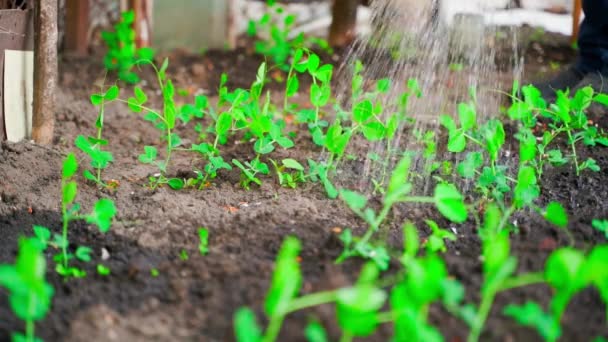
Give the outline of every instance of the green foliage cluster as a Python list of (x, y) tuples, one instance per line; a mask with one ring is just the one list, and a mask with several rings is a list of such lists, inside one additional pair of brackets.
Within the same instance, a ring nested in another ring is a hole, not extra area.
[(54, 293), (53, 287), (45, 281), (46, 269), (46, 261), (43, 254), (43, 248), (36, 239), (30, 238), (21, 238), (19, 241), (19, 251), (14, 265), (6, 264), (0, 264), (0, 287), (6, 288), (9, 292), (9, 300), (11, 308), (17, 317), (26, 322), (25, 334), (19, 333), (13, 333), (12, 338), (13, 342), (29, 342), (40, 341), (35, 335), (34, 325), (36, 321), (42, 320), (49, 311)]
[[(74, 154), (68, 154), (63, 163), (61, 179), (62, 199), (61, 197), (62, 229), (61, 234), (52, 234), (50, 229), (42, 226), (33, 225), (34, 237), (20, 238), (19, 243), (19, 251), (14, 265), (6, 264), (0, 266), (0, 286), (8, 289), (11, 308), (15, 315), (26, 322), (25, 334), (13, 333), (12, 340), (16, 342), (28, 342), (41, 341), (34, 335), (34, 322), (43, 319), (49, 311), (54, 293), (53, 287), (45, 281), (47, 264), (44, 253), (49, 246), (61, 250), (52, 258), (56, 263), (55, 271), (66, 279), (70, 277), (79, 278), (86, 276), (86, 272), (80, 268), (70, 265), (70, 260), (77, 259), (84, 262), (92, 261), (91, 248), (79, 246), (72, 252), (68, 236), (68, 229), (69, 223), (78, 220), (83, 220), (98, 227), (101, 232), (107, 232), (117, 211), (112, 200), (102, 199), (96, 202), (91, 213), (86, 215), (80, 215), (80, 205), (75, 202), (77, 194), (77, 184), (73, 179), (78, 169), (78, 163)], [(102, 265), (98, 265), (98, 273), (107, 275), (110, 271)]]
[[(607, 305), (608, 268), (600, 266), (608, 247), (600, 244), (587, 252), (564, 246), (552, 252), (543, 269), (536, 272), (518, 273), (518, 260), (510, 251), (511, 234), (517, 234), (517, 227), (510, 223), (516, 213), (535, 212), (562, 230), (573, 241), (568, 230), (568, 213), (559, 202), (550, 202), (543, 206), (537, 204), (541, 194), (539, 182), (547, 165), (560, 166), (570, 163), (577, 175), (586, 170), (598, 172), (599, 168), (591, 158), (580, 163), (577, 152), (579, 142), (587, 146), (607, 145), (606, 134), (589, 123), (584, 112), (594, 101), (608, 106), (606, 94), (595, 94), (591, 88), (580, 89), (572, 98), (560, 91), (556, 103), (547, 105), (534, 87), (522, 87), (523, 98), (515, 98), (507, 114), (520, 127), (515, 136), (520, 143), (519, 165), (504, 164), (506, 133), (502, 120), (495, 119), (479, 122), (475, 104), (477, 95), (472, 90), (472, 101), (458, 105), (457, 120), (445, 114), (440, 120), (448, 135), (447, 151), (464, 156), (455, 166), (436, 160), (436, 136), (427, 132), (417, 132), (416, 137), (425, 149), (420, 153), (428, 166), (421, 175), (411, 171), (413, 151), (407, 151), (395, 166), (386, 184), (383, 180), (375, 182), (380, 204), (371, 205), (367, 195), (344, 189), (339, 191), (341, 199), (365, 224), (367, 231), (361, 238), (348, 228), (340, 236), (344, 249), (337, 262), (356, 256), (371, 261), (363, 268), (359, 281), (350, 288), (300, 295), (302, 277), (297, 260), (301, 244), (294, 238), (287, 238), (278, 258), (266, 302), (267, 328), (261, 329), (251, 309), (243, 308), (235, 314), (235, 332), (238, 341), (275, 341), (286, 315), (296, 311), (324, 304), (333, 304), (342, 333), (341, 342), (371, 335), (379, 324), (393, 324), (394, 341), (443, 341), (442, 334), (427, 321), (429, 304), (440, 304), (470, 327), (468, 342), (479, 341), (496, 296), (500, 293), (524, 286), (544, 284), (554, 289), (549, 308), (530, 301), (522, 305), (508, 304), (502, 312), (522, 325), (533, 327), (546, 341), (556, 341), (562, 334), (561, 321), (567, 305), (575, 294), (590, 286), (597, 288)], [(431, 204), (448, 220), (458, 224), (473, 219), (477, 224), (482, 250), (481, 254), (483, 281), (478, 304), (465, 302), (465, 287), (449, 276), (441, 254), (447, 250), (446, 241), (456, 241), (457, 236), (431, 220), (426, 221), (431, 231), (423, 246), (427, 249), (422, 253), (418, 230), (409, 221), (403, 225), (404, 249), (399, 253), (388, 248), (385, 241), (374, 239), (375, 233), (390, 226), (390, 214), (397, 207), (408, 203)], [(308, 121), (313, 140), (316, 131), (319, 137), (316, 142), (324, 142), (335, 137), (347, 144), (353, 133), (360, 131), (369, 142), (390, 138), (391, 117), (385, 122), (378, 96), (388, 86), (383, 79), (378, 82), (376, 93), (362, 93), (361, 65), (356, 65), (353, 83), (353, 110), (343, 112), (352, 126), (343, 129), (338, 119), (326, 130), (316, 124), (313, 110)], [(414, 178), (431, 176), (436, 180), (434, 196), (417, 196), (412, 194)], [(454, 185), (444, 179), (446, 175), (471, 181), (476, 191), (465, 198)], [(402, 267), (397, 276), (382, 278), (380, 272), (388, 269), (395, 257)], [(539, 118), (548, 122), (548, 130), (537, 140), (535, 129)], [(565, 157), (557, 147), (559, 136), (564, 138), (571, 151)], [(316, 322), (307, 329), (324, 339), (325, 333)], [(324, 146), (338, 161), (345, 150)], [(607, 230), (604, 220), (593, 220), (593, 227), (602, 232)], [(412, 92), (403, 95), (404, 105), (411, 94), (419, 94), (412, 80)], [(407, 117), (395, 115), (396, 127), (407, 121)], [(564, 160), (557, 164), (556, 155)], [(337, 134), (330, 133), (338, 125)], [(513, 96), (519, 91), (516, 83)], [(390, 310), (384, 311), (388, 300)]]
[(134, 28), (135, 14), (132, 10), (121, 13), (121, 19), (114, 27), (114, 31), (106, 31), (102, 32), (102, 38), (107, 46), (107, 52), (103, 60), (104, 65), (107, 70), (117, 72), (118, 77), (123, 81), (130, 84), (135, 84), (139, 82), (141, 78), (132, 70), (141, 60), (150, 61), (154, 58), (154, 51), (150, 48), (137, 48), (136, 43), (136, 36)]
[(332, 51), (327, 41), (317, 38), (307, 37), (302, 33), (293, 36), (293, 29), (297, 19), (296, 15), (289, 15), (285, 14), (285, 9), (274, 0), (267, 0), (267, 12), (258, 20), (250, 20), (248, 24), (247, 33), (250, 37), (256, 37), (259, 39), (255, 43), (255, 52), (270, 58), (280, 69), (287, 70), (289, 66), (289, 60), (298, 49), (317, 47), (331, 53)]

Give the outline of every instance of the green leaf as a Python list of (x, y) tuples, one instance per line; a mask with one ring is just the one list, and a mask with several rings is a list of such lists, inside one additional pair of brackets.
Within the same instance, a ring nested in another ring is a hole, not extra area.
[(339, 290), (337, 296), (337, 310), (338, 322), (341, 328), (352, 335), (365, 337), (374, 332), (378, 324), (377, 314), (384, 304), (387, 297), (386, 293), (372, 284), (378, 272), (377, 268), (372, 264), (366, 264), (362, 272), (359, 280), (356, 286), (352, 288), (348, 288)]
[(470, 179), (476, 175), (476, 171), (483, 165), (483, 157), (481, 152), (471, 152), (467, 153), (465, 159), (457, 165), (457, 171), (459, 175), (465, 178)]
[(324, 328), (319, 322), (313, 321), (308, 324), (305, 330), (305, 335), (308, 342), (328, 342), (328, 338), (326, 332)]
[(143, 110), (140, 103), (139, 102), (136, 98), (130, 97), (127, 101), (128, 106), (133, 112), (138, 113), (142, 112)]
[(410, 258), (415, 258), (419, 250), (420, 245), (420, 241), (417, 228), (409, 221), (404, 224), (403, 228), (404, 240), (404, 255)]
[(216, 122), (215, 128), (216, 130), (216, 134), (221, 136), (226, 134), (231, 127), (232, 125), (232, 117), (229, 113), (223, 112), (225, 113), (220, 114)]
[(483, 133), (485, 140), (486, 144), (485, 145), (486, 149), (490, 155), (491, 160), (496, 161), (500, 150), (505, 141), (505, 132), (502, 123), (498, 120), (493, 119), (489, 121), (484, 125), (483, 129)]
[(504, 314), (513, 318), (521, 325), (535, 328), (542, 337), (547, 341), (556, 341), (561, 335), (561, 329), (559, 325), (551, 315), (547, 313), (536, 303), (529, 301), (521, 306), (510, 304), (505, 307), (503, 311)]
[(522, 166), (519, 171), (517, 184), (514, 190), (514, 199), (515, 205), (519, 208), (532, 204), (535, 199), (540, 195), (540, 189), (537, 184), (536, 174), (534, 168), (527, 166)]
[(583, 267), (585, 261), (585, 257), (583, 253), (572, 248), (562, 248), (553, 252), (547, 260), (545, 267), (545, 278), (548, 284), (557, 291), (551, 301), (551, 313), (560, 319), (572, 296), (579, 290), (583, 288), (587, 285), (587, 278), (580, 277), (580, 271)]
[(99, 94), (92, 94), (90, 98), (91, 103), (95, 106), (99, 106), (103, 101), (104, 99), (103, 95)]
[(113, 85), (107, 90), (104, 96), (104, 100), (107, 101), (112, 101), (118, 98), (119, 94), (119, 87), (115, 85)]
[(476, 124), (476, 114), (475, 107), (471, 104), (464, 103), (460, 103), (458, 106), (459, 119), (461, 124), (462, 129), (466, 131), (472, 129)]
[(565, 210), (561, 204), (557, 202), (550, 202), (547, 207), (544, 215), (545, 219), (552, 223), (561, 228), (567, 228), (568, 224), (568, 216)]
[(463, 152), (466, 148), (466, 139), (464, 131), (460, 130), (461, 129), (455, 129), (457, 130), (450, 131), (448, 137), (448, 150), (449, 152), (458, 153)]
[(298, 92), (300, 84), (299, 80), (296, 74), (294, 74), (289, 77), (287, 81), (286, 92), (286, 97), (291, 97), (295, 95)]
[(608, 220), (604, 220), (594, 219), (592, 221), (592, 227), (601, 232), (605, 235), (608, 240)]
[(571, 287), (580, 288), (582, 284), (577, 284), (578, 276), (578, 272), (584, 261), (585, 257), (583, 253), (572, 248), (561, 248), (552, 253), (547, 260), (545, 268), (545, 276), (548, 283), (557, 290)]
[(355, 212), (360, 212), (366, 206), (367, 202), (367, 198), (363, 195), (353, 191), (343, 189), (340, 192), (341, 197), (348, 206)]
[(391, 83), (391, 79), (389, 78), (385, 78), (377, 81), (376, 88), (378, 92), (383, 93), (388, 93), (389, 90), (390, 92)]
[(183, 189), (185, 184), (184, 181), (180, 178), (172, 178), (168, 180), (167, 184), (174, 190), (179, 190)]
[(36, 321), (42, 319), (48, 312), (53, 294), (53, 289), (44, 279), (46, 271), (46, 262), (40, 248), (40, 243), (35, 239), (20, 238), (19, 243), (19, 251), (14, 265), (0, 265), (0, 286), (4, 287), (10, 291), (9, 299), (10, 305), (14, 313), (22, 320), (29, 320)]
[(47, 245), (50, 240), (51, 236), (51, 233), (49, 229), (45, 227), (37, 225), (34, 225), (33, 228), (35, 238), (32, 238), (40, 243), (40, 250), (42, 250), (46, 249)]
[(297, 260), (301, 247), (300, 243), (295, 237), (287, 237), (284, 241), (277, 258), (270, 288), (266, 297), (265, 304), (265, 311), (268, 316), (280, 315), (285, 313), (291, 300), (297, 295), (302, 284), (302, 277), (299, 264)]
[(150, 164), (155, 162), (157, 158), (158, 153), (156, 148), (152, 146), (145, 146), (144, 149), (144, 154), (139, 155), (139, 161), (145, 164)]
[(371, 101), (369, 100), (364, 100), (358, 103), (357, 103), (353, 109), (353, 118), (355, 122), (359, 123), (363, 123), (369, 120), (373, 114), (373, 105)]
[(104, 233), (108, 231), (111, 225), (113, 219), (116, 213), (116, 209), (113, 201), (109, 199), (101, 199), (95, 203), (93, 212), (86, 217), (86, 221), (93, 224), (97, 225), (100, 231)]
[(326, 64), (322, 66), (316, 71), (314, 76), (320, 81), (325, 84), (329, 84), (331, 80), (333, 72), (333, 65), (329, 64)]
[(372, 122), (367, 124), (362, 127), (362, 131), (366, 139), (370, 141), (377, 141), (381, 140), (385, 137), (385, 133), (386, 131), (385, 127), (382, 123), (378, 122)]
[(97, 267), (97, 273), (102, 276), (106, 276), (110, 275), (111, 271), (110, 268), (107, 267), (101, 264), (98, 264)]
[(235, 336), (237, 342), (260, 342), (262, 339), (262, 332), (257, 322), (254, 312), (248, 308), (241, 308), (236, 311), (234, 318)]
[(82, 246), (80, 246), (76, 249), (75, 254), (76, 258), (84, 262), (89, 262), (91, 261), (91, 257), (92, 249), (88, 247)]
[(283, 159), (282, 162), (283, 166), (284, 166), (289, 169), (292, 169), (300, 171), (304, 171), (304, 167), (297, 161), (295, 159), (287, 158), (285, 159)]
[(134, 89), (134, 95), (136, 100), (139, 105), (142, 105), (146, 103), (148, 98), (141, 88), (136, 86)]
[(62, 191), (62, 202), (66, 205), (68, 205), (72, 203), (75, 199), (77, 195), (77, 183), (73, 181), (72, 181), (65, 184), (64, 185)]
[(66, 157), (63, 162), (63, 167), (62, 178), (67, 179), (68, 179), (74, 176), (77, 171), (78, 167), (78, 163), (76, 158), (74, 154), (70, 152)]
[(385, 197), (385, 202), (389, 203), (393, 202), (398, 201), (400, 197), (407, 195), (412, 189), (412, 185), (409, 179), (409, 173), (411, 165), (411, 158), (405, 155), (396, 166), (392, 173)]
[(208, 249), (208, 242), (209, 232), (207, 228), (202, 228), (202, 227), (198, 229), (199, 241), (199, 251), (202, 256), (207, 255), (209, 250)]
[(436, 186), (434, 196), (435, 204), (440, 213), (450, 220), (457, 223), (463, 223), (467, 218), (467, 209), (463, 197), (453, 184), (440, 183)]
[(594, 101), (598, 103), (605, 105), (603, 106), (608, 106), (608, 94), (606, 94), (600, 93), (595, 96), (593, 100)]
[(141, 47), (137, 52), (138, 57), (139, 55), (139, 59), (143, 60), (152, 61), (154, 57), (155, 53), (155, 52), (152, 48), (148, 47)]
[(307, 68), (310, 74), (313, 75), (314, 75), (318, 68), (320, 64), (320, 60), (319, 56), (313, 53), (312, 52), (309, 56), (307, 63)]

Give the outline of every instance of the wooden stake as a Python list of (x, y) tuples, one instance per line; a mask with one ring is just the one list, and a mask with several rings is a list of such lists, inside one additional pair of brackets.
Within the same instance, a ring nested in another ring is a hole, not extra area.
[(68, 51), (73, 52), (79, 55), (86, 55), (88, 47), (89, 13), (89, 0), (66, 0), (66, 15), (65, 46)]
[(359, 0), (334, 0), (332, 11), (332, 23), (330, 28), (329, 43), (333, 46), (344, 46), (349, 44), (354, 40), (356, 32), (357, 11), (358, 5), (362, 2)]
[(572, 29), (571, 44), (573, 44), (577, 43), (580, 30), (581, 15), (582, 9), (582, 0), (574, 0), (574, 6), (572, 16), (573, 20), (572, 25)]
[(38, 0), (34, 7), (34, 39), (35, 43), (34, 52), (34, 87), (33, 110), (33, 123), (32, 136), (35, 142), (39, 144), (47, 145), (52, 143), (54, 128), (55, 95), (58, 74), (57, 55), (57, 39), (58, 35), (57, 20), (57, 0)]
[(144, 47), (148, 47), (151, 45), (152, 25), (153, 1), (147, 0), (129, 0), (129, 7), (134, 11), (135, 15), (135, 19), (134, 26), (136, 34), (136, 44), (138, 48)]

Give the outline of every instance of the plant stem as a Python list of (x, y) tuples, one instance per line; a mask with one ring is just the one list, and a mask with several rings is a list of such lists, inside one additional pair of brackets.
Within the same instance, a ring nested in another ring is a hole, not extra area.
[(272, 342), (276, 341), (282, 325), (285, 316), (283, 315), (277, 315), (272, 317), (271, 317), (269, 325), (264, 336), (262, 340), (262, 342)]
[(35, 330), (34, 321), (30, 319), (26, 321), (26, 341), (29, 342), (34, 342), (35, 340), (35, 335), (34, 328)]
[(465, 133), (463, 133), (463, 136), (468, 139), (475, 143), (476, 144), (480, 146), (485, 147), (485, 145), (480, 141)]
[(400, 201), (404, 202), (408, 202), (427, 203), (435, 203), (435, 199), (433, 197), (417, 196), (413, 196), (409, 197), (406, 197)]
[[(34, 322), (32, 318), (26, 320), (26, 341), (29, 342), (34, 342), (35, 340), (34, 327)], [(33, 297), (30, 293), (30, 295), (28, 295), (28, 308), (27, 310), (30, 317), (34, 314), (35, 308), (35, 302)]]
[(516, 210), (516, 209), (515, 205), (512, 205), (504, 214), (497, 229), (498, 232), (502, 231), (502, 229), (506, 226), (507, 222)]
[(323, 304), (329, 303), (335, 301), (337, 296), (337, 291), (324, 291), (303, 296), (295, 299), (290, 302), (284, 314), (287, 314), (310, 307), (317, 306)]
[(165, 166), (165, 173), (166, 171), (167, 166), (168, 167), (171, 156), (172, 150), (172, 136), (171, 129), (167, 126), (167, 150), (167, 154), (165, 159), (165, 163), (164, 168)]
[(501, 292), (520, 287), (543, 283), (545, 280), (544, 274), (541, 272), (536, 272), (532, 273), (528, 273), (509, 278), (504, 281), (498, 288), (497, 292)]
[(262, 340), (264, 342), (274, 342), (278, 336), (284, 319), (287, 314), (307, 308), (336, 301), (337, 291), (326, 291), (322, 292), (316, 293), (293, 299), (289, 304), (286, 309), (281, 312), (279, 312), (270, 318), (270, 322)]
[[(100, 110), (99, 114), (98, 119), (99, 124), (97, 128), (97, 140), (101, 140), (103, 128), (103, 123), (105, 108), (105, 101), (102, 99), (100, 106)], [(102, 171), (101, 167), (97, 167), (97, 180), (99, 183), (103, 183), (101, 180), (101, 171)], [(101, 149), (101, 144), (99, 147), (100, 151)]]
[(377, 314), (376, 318), (378, 322), (378, 323), (382, 324), (383, 323), (387, 323), (391, 322), (395, 320), (395, 315), (392, 311), (388, 311), (386, 312), (382, 312), (378, 314)]
[(344, 331), (340, 339), (340, 342), (351, 342), (353, 338), (353, 336), (349, 333)]
[[(62, 240), (63, 238), (62, 244), (63, 264), (64, 268), (68, 268), (68, 257), (67, 253), (68, 237), (68, 232), (69, 216), (67, 212), (67, 207), (66, 203), (62, 199)], [(61, 187), (63, 190), (65, 187), (65, 178), (62, 178)]]
[(493, 303), (496, 293), (495, 291), (490, 293), (483, 296), (482, 301), (475, 319), (471, 330), (466, 342), (476, 342), (478, 341)]

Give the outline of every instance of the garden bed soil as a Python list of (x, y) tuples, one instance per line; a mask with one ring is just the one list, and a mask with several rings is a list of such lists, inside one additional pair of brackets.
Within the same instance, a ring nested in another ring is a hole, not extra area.
[[(350, 285), (354, 282), (362, 265), (361, 260), (349, 260), (337, 266), (334, 262), (342, 249), (337, 232), (349, 227), (360, 235), (364, 226), (340, 200), (328, 200), (318, 184), (306, 184), (295, 190), (280, 188), (273, 177), (266, 179), (261, 187), (246, 191), (238, 187), (239, 171), (223, 172), (207, 189), (174, 191), (164, 187), (153, 191), (144, 186), (153, 169), (136, 160), (145, 145), (157, 145), (158, 135), (153, 127), (131, 113), (125, 106), (112, 105), (107, 108), (105, 133), (116, 161), (103, 175), (120, 183), (115, 192), (99, 190), (79, 177), (79, 201), (87, 211), (98, 198), (107, 197), (115, 201), (119, 213), (110, 231), (104, 235), (84, 223), (72, 223), (69, 234), (72, 244), (90, 246), (94, 252), (93, 261), (83, 266), (89, 276), (65, 281), (52, 270), (46, 273), (56, 292), (49, 316), (36, 325), (38, 335), (48, 341), (233, 341), (232, 316), (240, 306), (250, 306), (262, 321), (263, 300), (269, 284), (277, 251), (286, 235), (297, 236), (303, 243), (301, 265), (304, 277), (303, 292), (307, 293)], [(12, 262), (16, 256), (18, 236), (32, 235), (32, 224), (44, 225), (55, 231), (60, 229), (60, 163), (68, 151), (74, 151), (73, 142), (77, 134), (92, 134), (97, 113), (87, 98), (96, 88), (91, 84), (104, 78), (99, 59), (70, 59), (62, 62), (55, 142), (51, 147), (41, 147), (28, 142), (0, 144), (0, 263)], [(564, 204), (571, 216), (569, 227), (578, 247), (588, 249), (606, 238), (591, 228), (591, 218), (608, 218), (608, 151), (602, 147), (580, 152), (596, 159), (603, 171), (576, 177), (569, 168), (550, 169), (543, 178), (541, 204), (556, 200)], [(211, 51), (204, 57), (182, 54), (173, 55), (169, 74), (176, 79), (179, 87), (190, 87), (192, 92), (202, 90), (212, 94), (222, 71), (228, 71), (231, 86), (245, 87), (249, 85), (262, 58), (250, 56), (244, 49), (231, 52)], [(516, 216), (519, 233), (512, 237), (513, 254), (519, 257), (519, 272), (541, 270), (549, 252), (568, 243), (567, 236), (533, 213)], [(477, 294), (481, 283), (480, 243), (472, 222), (457, 226), (458, 240), (449, 244), (445, 258), (451, 275), (463, 283), (467, 290), (467, 300), (478, 302)], [(499, 295), (482, 337), (483, 341), (532, 341), (541, 339), (533, 330), (518, 326), (500, 313), (505, 304), (536, 300), (546, 306), (552, 292), (546, 286), (530, 286)], [(588, 341), (597, 336), (608, 337), (604, 307), (596, 290), (585, 290), (574, 298), (563, 319), (564, 341)], [(565, 37), (530, 44), (526, 52), (526, 74), (536, 78), (550, 60), (566, 65), (574, 55), (567, 46)], [(339, 333), (331, 306), (323, 306), (287, 317), (279, 341), (304, 341), (303, 331), (309, 319), (319, 319), (328, 329), (332, 340), (337, 340)], [(402, 240), (400, 226), (407, 218), (415, 221), (424, 236), (430, 233), (421, 220), (436, 216), (432, 208), (399, 206), (392, 216), (389, 243), (398, 249)], [(468, 330), (464, 324), (438, 307), (432, 307), (430, 318), (449, 341), (464, 341)], [(10, 313), (6, 292), (0, 289), (0, 341), (8, 340), (10, 331), (23, 331), (23, 324)], [(319, 153), (312, 144), (301, 138), (293, 149), (274, 152), (274, 159), (289, 157), (303, 161)], [(199, 162), (187, 155), (177, 155), (171, 173), (185, 176)], [(252, 157), (251, 145), (230, 143), (223, 151), (226, 159)], [(198, 227), (208, 227), (210, 234), (209, 255), (199, 256), (198, 247)], [(388, 325), (367, 340), (387, 341), (392, 333)], [(112, 269), (109, 277), (98, 276), (94, 268), (99, 262)], [(186, 262), (178, 256), (183, 249), (191, 256)], [(357, 164), (343, 172), (356, 174)], [(103, 249), (109, 254), (109, 259), (101, 261)], [(608, 121), (600, 120), (600, 126), (608, 129)], [(158, 277), (150, 275), (153, 268), (158, 270)], [(81, 166), (89, 163), (80, 155)], [(193, 139), (184, 130), (183, 137)]]

